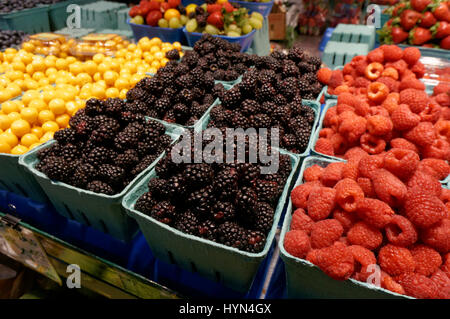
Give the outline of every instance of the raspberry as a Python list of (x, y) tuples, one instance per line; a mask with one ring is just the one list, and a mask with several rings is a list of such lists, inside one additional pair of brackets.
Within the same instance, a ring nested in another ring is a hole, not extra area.
[(337, 100), (337, 104), (346, 104), (352, 107), (354, 107), (357, 102), (358, 102), (356, 98), (353, 94), (349, 93), (341, 93), (340, 95), (339, 93)]
[(348, 63), (349, 64), (344, 65), (342, 72), (343, 72), (344, 76), (345, 79), (345, 75), (352, 75), (355, 71), (352, 65)]
[(438, 95), (442, 93), (446, 93), (450, 91), (450, 83), (444, 82), (439, 82), (433, 89), (433, 94), (434, 96)]
[(394, 215), (391, 219), (390, 223), (385, 227), (386, 236), (389, 242), (394, 245), (402, 247), (407, 247), (415, 243), (418, 238), (418, 234), (413, 224), (406, 218), (400, 215)]
[(365, 77), (368, 79), (373, 81), (379, 78), (384, 69), (383, 65), (380, 63), (376, 62), (372, 62), (365, 68), (364, 73)]
[(409, 65), (413, 65), (420, 59), (421, 55), (421, 53), (419, 49), (415, 47), (408, 47), (403, 50), (403, 60), (409, 64)]
[[(383, 77), (378, 78), (377, 81), (378, 82), (382, 83), (387, 86), (387, 87), (391, 93), (394, 92), (398, 92), (399, 90), (399, 83), (391, 77), (381, 76)], [(395, 70), (394, 68), (395, 72), (398, 72)]]
[(399, 60), (394, 62), (395, 63), (390, 63), (386, 64), (386, 67), (392, 67), (396, 69), (397, 70), (399, 74), (403, 76), (406, 72), (407, 71), (409, 71), (407, 63), (402, 59)]
[(384, 84), (380, 82), (372, 82), (368, 87), (367, 98), (368, 96), (369, 100), (375, 103), (381, 104), (389, 94), (389, 88)]
[(364, 247), (357, 245), (352, 245), (347, 247), (347, 248), (352, 254), (355, 264), (355, 268), (354, 270), (356, 278), (361, 281), (366, 281), (368, 276), (371, 274), (368, 270), (367, 267), (371, 265), (376, 265), (376, 258), (374, 253)]
[(450, 120), (450, 107), (445, 107), (447, 108), (441, 108), (441, 119), (446, 120)]
[(425, 146), (422, 150), (422, 156), (428, 158), (435, 158), (445, 160), (450, 160), (450, 144), (448, 141), (441, 139), (435, 139), (431, 145), (429, 145)]
[(411, 150), (417, 153), (419, 153), (419, 151), (415, 145), (407, 140), (403, 138), (395, 138), (390, 141), (390, 144), (392, 148), (397, 148)]
[(407, 181), (407, 186), (410, 190), (417, 189), (423, 192), (431, 195), (440, 196), (442, 189), (441, 185), (438, 179), (431, 175), (426, 173), (419, 170), (416, 170), (412, 177)]
[(354, 213), (351, 213), (343, 210), (339, 208), (337, 208), (333, 211), (333, 215), (332, 215), (334, 219), (340, 222), (344, 229), (344, 232), (347, 232), (355, 223), (358, 220)]
[(443, 256), (443, 265), (441, 266), (441, 270), (446, 273), (446, 274), (450, 279), (450, 253), (448, 253)]
[(314, 148), (316, 152), (331, 156), (334, 156), (334, 149), (332, 143), (330, 139), (323, 138), (319, 138), (316, 143)]
[(336, 155), (340, 155), (344, 154), (348, 147), (348, 144), (346, 140), (341, 134), (337, 133), (335, 135), (334, 133), (330, 139), (330, 140), (333, 146), (334, 154)]
[(325, 273), (332, 278), (336, 280), (345, 280), (349, 278), (353, 274), (354, 270), (354, 260), (351, 251), (347, 249), (345, 245), (338, 242), (331, 246), (316, 250), (315, 253), (310, 255), (310, 259), (313, 259), (314, 263)]
[(415, 272), (423, 275), (428, 277), (434, 273), (438, 270), (442, 263), (442, 259), (439, 253), (435, 250), (425, 245), (417, 245), (411, 249), (411, 253), (414, 259), (415, 263)]
[(334, 219), (326, 219), (318, 222), (313, 225), (311, 231), (311, 235), (310, 239), (312, 248), (324, 248), (332, 245), (336, 241), (340, 238), (344, 231), (343, 227), (340, 222)]
[(355, 160), (347, 162), (347, 163), (344, 167), (342, 172), (342, 176), (345, 180), (345, 178), (350, 179), (354, 181), (356, 181), (356, 180), (358, 176), (358, 165), (359, 161)]
[(339, 103), (341, 104), (337, 104), (337, 113), (340, 114), (344, 112), (349, 111), (354, 112), (354, 108), (351, 106), (347, 104)]
[(426, 158), (421, 161), (419, 165), (419, 170), (423, 171), (425, 166), (431, 169), (433, 173), (433, 176), (440, 180), (442, 180), (446, 178), (450, 173), (450, 166), (445, 160), (432, 158)]
[(397, 148), (393, 148), (387, 152), (384, 157), (384, 168), (386, 169), (402, 180), (406, 180), (413, 175), (419, 164), (420, 160), (419, 155), (413, 151), (404, 149)]
[(390, 114), (389, 113), (384, 107), (378, 106), (374, 106), (370, 107), (368, 116), (373, 116), (377, 115), (387, 117), (385, 118), (390, 118)]
[(324, 170), (324, 168), (316, 164), (305, 169), (303, 175), (303, 180), (306, 182), (314, 181), (319, 180), (319, 179), (321, 175)]
[(316, 187), (310, 194), (308, 198), (307, 205), (307, 209), (309, 217), (310, 217), (315, 221), (321, 220), (327, 218), (333, 210), (335, 203), (335, 198), (336, 192), (334, 189), (327, 187)]
[(436, 284), (430, 279), (420, 274), (414, 273), (404, 273), (394, 279), (404, 288), (406, 294), (416, 298), (425, 299), (434, 299), (438, 294), (438, 289)]
[(290, 230), (301, 230), (305, 232), (309, 235), (311, 232), (312, 226), (314, 225), (314, 221), (308, 216), (302, 208), (299, 208), (295, 210), (291, 220)]
[(382, 138), (377, 137), (366, 133), (367, 134), (363, 134), (360, 138), (360, 144), (363, 150), (370, 154), (378, 154), (384, 151), (386, 147), (386, 141)]
[(426, 92), (422, 90), (418, 90), (411, 88), (404, 90), (400, 92), (400, 103), (402, 104), (406, 104), (410, 107), (411, 111), (417, 114), (424, 110), (428, 103), (429, 98)]
[(360, 59), (354, 63), (354, 67), (356, 71), (359, 75), (364, 75), (366, 67), (367, 67), (368, 63), (365, 57), (362, 59)]
[(310, 194), (313, 188), (320, 186), (320, 183), (314, 182), (308, 182), (303, 184), (302, 184), (294, 188), (291, 193), (291, 200), (295, 208), (301, 208), (305, 209), (307, 206), (307, 201)]
[(357, 77), (353, 83), (354, 87), (359, 88), (367, 88), (367, 87), (371, 82), (367, 79), (364, 77)]
[(442, 107), (450, 107), (450, 95), (447, 93), (443, 93), (436, 95), (434, 99), (436, 103)]
[(404, 133), (404, 137), (411, 142), (415, 144), (423, 147), (428, 145), (432, 145), (436, 138), (434, 128), (432, 123), (428, 122), (420, 122), (417, 126), (408, 131)]
[(324, 128), (319, 131), (319, 137), (322, 138), (330, 139), (333, 134), (335, 134), (335, 132), (330, 128)]
[(368, 224), (374, 227), (379, 228), (384, 228), (391, 220), (394, 213), (390, 206), (380, 200), (367, 198), (363, 198), (357, 202), (357, 207), (356, 211), (359, 217), (363, 220)]
[(396, 276), (404, 273), (413, 272), (415, 268), (415, 263), (413, 257), (411, 253), (407, 248), (396, 246), (391, 244), (387, 244), (381, 248), (378, 254), (378, 262), (383, 271), (387, 272), (390, 276)]
[(367, 56), (368, 61), (372, 62), (376, 62), (383, 63), (384, 61), (384, 51), (380, 48), (376, 48), (368, 53)]
[[(382, 77), (387, 78), (389, 78), (395, 81), (397, 81), (399, 78), (399, 74), (397, 70), (393, 67), (386, 67), (382, 73)], [(398, 85), (397, 88), (398, 90)]]
[(365, 197), (371, 198), (375, 198), (376, 196), (373, 186), (372, 182), (369, 178), (363, 177), (359, 177), (357, 180), (358, 185), (360, 186), (364, 193)]
[(398, 283), (390, 276), (386, 273), (382, 271), (381, 274), (381, 287), (385, 289), (389, 290), (395, 293), (402, 294), (406, 294), (406, 293), (402, 286)]
[(430, 102), (423, 111), (419, 113), (420, 118), (422, 122), (429, 122), (436, 123), (436, 122), (439, 118), (441, 114), (441, 106), (432, 100), (430, 100)]
[(386, 203), (392, 207), (398, 207), (402, 205), (406, 197), (408, 191), (407, 188), (403, 182), (390, 172), (385, 169), (379, 169), (373, 173), (372, 177), (372, 181), (374, 188), (376, 194), (378, 198)]
[(373, 250), (377, 248), (381, 245), (383, 238), (382, 232), (376, 228), (371, 226), (364, 222), (356, 222), (350, 229), (347, 234), (347, 238), (349, 242), (353, 245), (359, 245), (364, 247), (370, 250)]
[(373, 116), (369, 116), (367, 120), (367, 126), (366, 126), (369, 133), (370, 134), (374, 136), (382, 136), (387, 134), (392, 131), (393, 127), (393, 124), (390, 118), (383, 116), (379, 115), (375, 115)]
[(438, 289), (438, 294), (437, 298), (442, 299), (450, 299), (450, 278), (441, 270), (439, 269), (429, 278), (437, 285)]
[(356, 182), (355, 180), (348, 178), (344, 178), (337, 183), (334, 187), (336, 191), (336, 195), (335, 199), (338, 205), (340, 205), (345, 211), (349, 212), (353, 212), (356, 210), (358, 201), (364, 199), (364, 192)]
[(402, 58), (403, 56), (403, 52), (401, 48), (395, 45), (383, 45), (379, 47), (384, 51), (384, 57), (385, 61), (392, 62), (396, 61)]
[[(423, 242), (433, 248), (442, 253), (446, 253), (450, 251), (450, 219), (443, 219), (438, 223), (423, 231), (421, 235)], [(445, 264), (448, 264), (447, 260)]]
[(408, 105), (404, 104), (400, 104), (391, 114), (391, 119), (393, 123), (393, 127), (397, 130), (402, 131), (409, 130), (415, 127), (420, 121), (420, 116), (412, 112), (411, 111)]
[(401, 80), (398, 90), (401, 91), (408, 89), (425, 90), (425, 84), (419, 80), (414, 77), (409, 77)]
[(447, 216), (447, 209), (441, 200), (437, 196), (429, 194), (422, 190), (418, 188), (414, 188), (409, 192), (404, 205), (406, 216), (412, 223), (418, 227), (423, 228), (427, 228), (437, 223)]
[(399, 98), (399, 94), (395, 92), (391, 93), (389, 93), (389, 94), (385, 100), (383, 101), (382, 106), (384, 108), (388, 111), (389, 114), (392, 114), (398, 107)]
[(342, 70), (336, 70), (332, 71), (332, 74), (328, 83), (329, 86), (333, 88), (335, 88), (343, 84), (343, 75)]
[(450, 202), (450, 189), (445, 188), (445, 189), (443, 188), (441, 193), (440, 198), (443, 202), (444, 204), (448, 204), (446, 203)]
[(321, 175), (320, 180), (323, 185), (327, 187), (334, 187), (334, 186), (338, 181), (342, 179), (342, 171), (346, 163), (342, 162), (334, 162), (327, 165)]
[(380, 155), (370, 156), (371, 155), (364, 157), (359, 161), (358, 167), (359, 175), (362, 177), (366, 177), (371, 178), (374, 172), (378, 169), (383, 168), (384, 164), (384, 157)]
[(337, 108), (338, 107), (334, 106), (328, 109), (324, 117), (323, 122), (324, 127), (331, 127), (336, 124), (337, 118)]
[(450, 121), (444, 120), (440, 120), (434, 124), (434, 126), (437, 138), (441, 139), (448, 140), (450, 139)]
[[(349, 143), (353, 143), (359, 140), (361, 136), (366, 130), (367, 121), (363, 116), (358, 116), (354, 114), (344, 119), (340, 122), (339, 129), (339, 133), (347, 139)], [(340, 115), (342, 115), (349, 112), (345, 112)]]
[(416, 77), (420, 79), (421, 78), (425, 75), (426, 71), (426, 69), (424, 65), (419, 61), (418, 61), (411, 67), (411, 71), (416, 75)]
[(342, 243), (343, 245), (348, 246), (349, 244), (349, 243), (346, 237), (342, 237), (340, 238), (339, 238), (338, 242)]
[(292, 230), (287, 232), (285, 236), (284, 243), (284, 247), (287, 252), (293, 256), (304, 259), (311, 248), (310, 240), (308, 236), (304, 231), (300, 230)]
[(317, 77), (318, 81), (325, 85), (327, 85), (329, 82), (331, 78), (332, 74), (332, 70), (331, 70), (328, 68), (320, 68), (317, 73)]
[(358, 163), (361, 158), (368, 155), (362, 148), (358, 147), (353, 147), (346, 151), (344, 158), (348, 160), (349, 161), (354, 161)]

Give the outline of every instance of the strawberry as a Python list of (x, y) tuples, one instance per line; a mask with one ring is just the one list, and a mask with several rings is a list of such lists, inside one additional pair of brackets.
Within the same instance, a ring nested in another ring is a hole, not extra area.
[(445, 38), (445, 37), (450, 35), (450, 24), (445, 21), (440, 21), (430, 28), (430, 30), (432, 33), (433, 38), (438, 39)]
[[(150, 11), (155, 10), (152, 5), (152, 2), (148, 1), (141, 1), (139, 5), (140, 9), (141, 7), (141, 12), (143, 16), (146, 16)], [(158, 10), (157, 8), (156, 10)]]
[(402, 3), (398, 4), (393, 10), (392, 13), (392, 17), (396, 17), (400, 16), (402, 12), (406, 9), (406, 3)]
[(443, 2), (439, 3), (432, 9), (433, 14), (438, 21), (445, 21), (450, 23), (450, 12), (449, 8), (447, 4)]
[(223, 17), (222, 13), (217, 11), (210, 14), (207, 19), (207, 23), (212, 25), (218, 28), (218, 29), (222, 29), (224, 24)]
[(158, 24), (159, 18), (160, 20), (163, 16), (161, 12), (162, 11), (151, 11), (147, 14), (146, 19), (146, 23), (151, 26), (157, 26)]
[(233, 7), (233, 5), (227, 1), (227, 3), (226, 1), (223, 5), (223, 7), (227, 13), (229, 13), (235, 11), (236, 9), (237, 8)]
[(431, 30), (419, 27), (417, 27), (410, 31), (409, 36), (409, 44), (416, 45), (421, 45), (431, 40), (432, 38)]
[(392, 40), (395, 44), (401, 43), (408, 39), (409, 34), (400, 27), (393, 27), (392, 30), (391, 34)]
[(211, 14), (212, 13), (218, 11), (216, 12), (221, 12), (222, 6), (219, 4), (208, 4), (207, 7), (207, 12)]
[(417, 11), (420, 12), (421, 12), (426, 9), (429, 4), (431, 4), (432, 1), (430, 0), (411, 0), (410, 3), (412, 8)]
[(443, 39), (442, 39), (440, 43), (440, 47), (443, 49), (450, 50), (450, 36), (448, 36)]
[(411, 30), (416, 25), (418, 21), (421, 17), (421, 15), (419, 12), (410, 9), (404, 10), (400, 16), (400, 23), (404, 30), (407, 31)]
[(160, 10), (161, 3), (157, 1), (149, 1), (149, 6), (150, 8), (148, 12), (156, 10)]
[(176, 8), (181, 4), (181, 0), (170, 0), (166, 1), (168, 2), (171, 8)]
[(437, 21), (433, 14), (429, 11), (428, 11), (424, 13), (423, 12), (419, 25), (421, 27), (428, 28), (434, 25)]
[(407, 47), (403, 52), (403, 60), (409, 64), (410, 65), (414, 65), (420, 58), (421, 54), (420, 50), (414, 47)]

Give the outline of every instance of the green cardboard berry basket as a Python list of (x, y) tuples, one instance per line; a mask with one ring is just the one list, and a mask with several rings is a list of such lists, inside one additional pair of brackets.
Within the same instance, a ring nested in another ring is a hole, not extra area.
[[(306, 260), (295, 257), (288, 253), (284, 248), (284, 239), (286, 234), (290, 229), (293, 207), (289, 196), (287, 211), (281, 231), (279, 246), (281, 257), (285, 265), (288, 298), (350, 298), (354, 299), (359, 298), (410, 298), (410, 297), (394, 293), (385, 289), (376, 286), (351, 279), (343, 281), (335, 280), (324, 273), (316, 266)], [(335, 162), (334, 160), (312, 156), (305, 159), (302, 163), (299, 176), (294, 185), (295, 187), (303, 183), (303, 173), (305, 169), (315, 164), (325, 167), (329, 164)]]
[[(337, 100), (327, 100), (326, 103), (325, 107), (323, 108), (319, 123), (317, 127), (313, 137), (311, 141), (312, 145), (311, 149), (311, 153), (314, 155), (330, 159), (336, 161), (345, 161), (345, 159), (337, 157), (324, 154), (316, 151), (315, 148), (316, 143), (319, 138), (319, 134), (321, 129), (323, 128), (323, 121), (325, 116), (328, 109), (336, 105), (337, 104)], [(443, 184), (447, 184), (450, 180), (450, 175), (444, 179), (440, 181), (442, 185)]]
[[(133, 181), (119, 193), (111, 196), (93, 192), (72, 186), (65, 183), (51, 180), (43, 173), (39, 171), (35, 168), (39, 161), (37, 154), (39, 150), (49, 147), (57, 141), (51, 140), (47, 144), (37, 147), (19, 159), (19, 163), (31, 173), (47, 195), (53, 205), (59, 213), (69, 219), (73, 219), (87, 226), (90, 226), (123, 241), (128, 241), (132, 239), (136, 233), (138, 229), (135, 221), (126, 214), (121, 204), (123, 198), (156, 164), (164, 155), (163, 153), (148, 167), (133, 179)], [(178, 138), (178, 135), (171, 132), (167, 127), (166, 132), (175, 142)]]
[(171, 264), (175, 264), (190, 271), (195, 272), (213, 281), (218, 282), (236, 291), (243, 292), (248, 291), (256, 274), (260, 264), (266, 256), (272, 244), (277, 230), (277, 226), (284, 208), (290, 184), (299, 164), (299, 158), (280, 150), (280, 154), (287, 154), (291, 157), (292, 170), (287, 180), (275, 211), (273, 226), (268, 236), (264, 249), (259, 253), (252, 253), (246, 252), (195, 236), (189, 235), (156, 220), (134, 209), (134, 205), (141, 195), (148, 191), (148, 181), (156, 177), (156, 173), (154, 169), (133, 188), (125, 197), (122, 203), (129, 215), (136, 220), (156, 258)]
[(46, 5), (10, 13), (6, 13), (0, 14), (0, 30), (18, 30), (23, 31), (29, 34), (33, 34), (43, 32), (47, 32), (51, 30), (50, 25), (48, 13), (48, 6)]
[(122, 9), (127, 7), (124, 3), (120, 3), (105, 1), (96, 1), (93, 3), (81, 6), (81, 28), (93, 28), (97, 30), (104, 29), (117, 29), (118, 21), (117, 12)]

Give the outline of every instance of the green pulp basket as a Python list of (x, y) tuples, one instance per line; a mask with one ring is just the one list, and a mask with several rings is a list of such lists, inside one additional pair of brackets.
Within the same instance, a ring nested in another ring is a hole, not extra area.
[[(48, 143), (36, 148), (29, 152), (24, 156), (20, 158), (19, 163), (29, 171), (40, 185), (58, 212), (67, 218), (76, 220), (84, 225), (93, 227), (118, 239), (124, 241), (132, 240), (138, 229), (135, 221), (126, 214), (121, 204), (123, 198), (129, 190), (133, 188), (156, 164), (164, 155), (163, 153), (147, 168), (133, 179), (133, 181), (118, 194), (110, 196), (93, 192), (75, 187), (64, 183), (51, 180), (44, 174), (35, 168), (39, 161), (37, 154), (39, 150), (50, 146), (57, 141), (53, 140)], [(166, 132), (174, 141), (179, 137), (166, 128)]]
[(105, 1), (97, 1), (94, 3), (81, 6), (81, 28), (94, 28), (95, 30), (106, 29), (117, 29), (117, 25), (118, 21), (117, 12), (121, 9), (125, 8), (127, 6), (125, 4)]
[[(351, 279), (343, 281), (334, 280), (323, 272), (316, 266), (306, 260), (295, 257), (289, 254), (284, 248), (284, 239), (286, 234), (290, 228), (293, 208), (291, 200), (289, 199), (287, 211), (282, 228), (279, 242), (279, 246), (281, 257), (285, 265), (288, 298), (350, 298), (354, 299), (359, 298), (410, 298), (410, 297), (394, 293), (385, 289), (372, 285)], [(332, 160), (313, 156), (305, 159), (302, 164), (299, 176), (294, 185), (295, 187), (303, 183), (303, 173), (305, 169), (315, 164), (325, 167), (330, 163), (336, 162)]]
[(125, 8), (118, 10), (117, 15), (118, 22), (117, 24), (117, 28), (118, 30), (122, 30), (129, 31), (131, 34), (132, 36), (132, 31), (127, 21), (129, 17), (129, 14), (130, 8)]
[(367, 55), (372, 48), (366, 43), (346, 43), (329, 40), (325, 48), (322, 56), (322, 60), (324, 64), (331, 68), (338, 66), (342, 66), (351, 61), (354, 56), (361, 55)]
[(358, 43), (367, 44), (370, 50), (374, 47), (375, 43), (376, 34), (376, 30), (374, 26), (361, 25), (349, 24), (339, 24), (334, 30), (330, 39), (330, 41), (342, 42), (346, 43), (344, 45), (348, 43)]
[(29, 34), (33, 34), (43, 32), (47, 32), (51, 30), (50, 25), (48, 13), (48, 6), (40, 6), (38, 7), (32, 8), (12, 13), (0, 14), (0, 30), (18, 30), (23, 31)]
[[(175, 264), (192, 272), (196, 272), (213, 281), (218, 282), (236, 291), (246, 292), (250, 287), (260, 264), (266, 256), (272, 244), (277, 230), (277, 226), (285, 204), (291, 182), (299, 163), (299, 159), (291, 154), (287, 154), (291, 157), (292, 169), (280, 198), (275, 212), (273, 226), (267, 237), (266, 245), (261, 253), (249, 253), (195, 236), (189, 235), (158, 221), (134, 209), (134, 205), (141, 195), (148, 191), (147, 182), (156, 176), (156, 171), (152, 170), (143, 180), (124, 197), (123, 204), (129, 215), (133, 217), (137, 222), (156, 258), (171, 264)], [(287, 152), (279, 151), (283, 154)]]
[(67, 25), (67, 18), (74, 12), (67, 12), (67, 7), (72, 4), (79, 5), (79, 6), (94, 2), (96, 0), (69, 0), (65, 1), (59, 2), (49, 5), (48, 9), (48, 13), (50, 25), (51, 30), (57, 30), (65, 28)]

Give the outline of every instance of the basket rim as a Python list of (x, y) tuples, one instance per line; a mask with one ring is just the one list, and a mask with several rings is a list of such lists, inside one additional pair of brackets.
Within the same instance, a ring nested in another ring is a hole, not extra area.
[(129, 26), (134, 26), (140, 28), (157, 29), (159, 29), (167, 31), (178, 31), (178, 32), (183, 30), (183, 27), (177, 28), (165, 28), (157, 26), (152, 26), (145, 24), (137, 24), (130, 22), (131, 18), (128, 18), (127, 20), (127, 24), (131, 25)]
[[(125, 209), (130, 217), (136, 219), (136, 215), (142, 219), (157, 225), (167, 231), (182, 238), (211, 246), (219, 249), (226, 250), (250, 259), (262, 258), (267, 254), (275, 239), (279, 221), (281, 217), (283, 209), (285, 205), (288, 191), (292, 182), (294, 176), (298, 168), (300, 161), (299, 157), (294, 154), (281, 149), (277, 150), (282, 154), (288, 155), (291, 159), (292, 169), (287, 179), (281, 195), (279, 198), (275, 211), (278, 216), (274, 216), (272, 227), (266, 238), (266, 242), (263, 250), (258, 253), (253, 253), (247, 252), (209, 240), (196, 236), (184, 233), (173, 227), (158, 221), (152, 217), (138, 211), (134, 207), (137, 200), (129, 205), (127, 203), (130, 199), (131, 195), (134, 194), (136, 189), (141, 186), (146, 178), (142, 179), (122, 200), (122, 205)], [(153, 168), (150, 174), (155, 173)]]
[[(246, 39), (253, 35), (256, 31), (256, 29), (254, 29), (249, 33), (241, 36), (235, 37), (231, 37), (224, 35), (211, 35), (213, 36), (222, 38), (227, 39), (238, 39), (238, 40), (242, 39)], [(188, 35), (200, 36), (200, 38), (203, 34), (204, 33), (194, 32), (188, 32), (185, 26), (183, 28), (183, 33), (184, 33)]]

